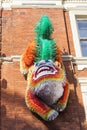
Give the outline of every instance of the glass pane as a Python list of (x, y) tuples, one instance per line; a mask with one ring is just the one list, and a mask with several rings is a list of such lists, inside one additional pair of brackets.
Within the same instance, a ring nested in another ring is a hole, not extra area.
[(80, 39), (81, 38), (84, 37), (82, 38), (87, 37), (87, 20), (77, 20), (78, 27)]
[(87, 41), (80, 41), (81, 44), (82, 56), (87, 57)]

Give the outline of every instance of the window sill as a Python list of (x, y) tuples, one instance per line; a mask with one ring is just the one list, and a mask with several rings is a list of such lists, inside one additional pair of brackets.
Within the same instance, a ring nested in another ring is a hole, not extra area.
[(62, 57), (64, 62), (65, 61), (71, 61), (73, 65), (76, 64), (78, 68), (78, 70), (82, 70), (86, 68), (87, 68), (87, 57), (75, 57), (71, 55), (63, 55)]

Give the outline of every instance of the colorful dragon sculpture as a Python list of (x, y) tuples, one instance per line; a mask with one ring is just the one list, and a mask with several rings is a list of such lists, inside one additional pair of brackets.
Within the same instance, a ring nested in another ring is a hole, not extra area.
[(33, 42), (28, 44), (30, 45), (28, 47), (22, 56), (20, 62), (20, 70), (24, 75), (27, 74), (28, 85), (27, 87), (25, 99), (27, 105), (30, 110), (36, 113), (42, 118), (47, 121), (49, 121), (53, 120), (58, 116), (59, 112), (63, 111), (65, 108), (66, 107), (69, 95), (69, 85), (66, 79), (64, 67), (62, 62), (61, 53), (61, 52), (57, 44), (53, 38), (51, 38), (51, 35), (53, 31), (54, 30), (51, 22), (48, 16), (44, 15), (40, 18), (40, 19), (38, 23), (36, 25), (35, 30), (36, 36)]

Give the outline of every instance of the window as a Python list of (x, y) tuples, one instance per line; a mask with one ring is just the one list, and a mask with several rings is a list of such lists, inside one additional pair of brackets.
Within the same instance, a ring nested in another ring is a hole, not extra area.
[(87, 57), (87, 20), (77, 20), (78, 30), (80, 43), (81, 51), (81, 53), (83, 57)]
[(75, 51), (75, 57), (74, 57), (78, 66), (78, 70), (84, 70), (82, 69), (87, 68), (87, 10), (70, 10), (69, 13), (71, 26), (72, 32), (73, 40)]
[(84, 70), (82, 69), (87, 68), (87, 10), (83, 9), (85, 10), (70, 10), (69, 13), (71, 25), (73, 40), (75, 51), (75, 59), (78, 66), (78, 70)]
[(70, 18), (72, 31), (74, 44), (76, 55), (76, 57), (87, 57), (87, 10), (79, 11), (81, 10), (76, 11), (78, 10), (74, 11), (76, 10), (72, 10), (68, 13), (70, 14)]

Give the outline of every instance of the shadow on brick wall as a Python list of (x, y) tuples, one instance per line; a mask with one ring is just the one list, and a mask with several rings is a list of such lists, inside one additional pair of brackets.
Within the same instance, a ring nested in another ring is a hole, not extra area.
[[(66, 109), (61, 113), (60, 114), (55, 120), (51, 122), (47, 122), (43, 121), (40, 117), (33, 113), (29, 111), (25, 104), (24, 99), (25, 98), (19, 97), (17, 98), (13, 103), (13, 94), (12, 97), (9, 93), (9, 95), (2, 91), (2, 97), (4, 101), (4, 103), (1, 103), (6, 105), (1, 105), (1, 118), (2, 116), (1, 125), (2, 130), (87, 130), (83, 128), (82, 129), (81, 123), (83, 123), (85, 118), (84, 114), (84, 110), (82, 105), (78, 103), (78, 101), (75, 96), (75, 94), (71, 89), (71, 91), (68, 104)], [(83, 115), (83, 118), (82, 116), (80, 120), (79, 108)], [(18, 100), (17, 100), (18, 98), (20, 99)]]
[(7, 80), (3, 79), (2, 78), (1, 84), (1, 88), (6, 89), (7, 87)]

